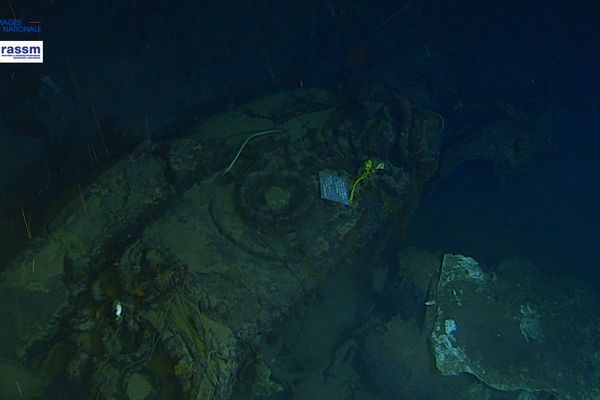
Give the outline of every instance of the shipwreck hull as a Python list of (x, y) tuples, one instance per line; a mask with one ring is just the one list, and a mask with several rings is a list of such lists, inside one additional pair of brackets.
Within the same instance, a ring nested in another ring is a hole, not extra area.
[[(241, 367), (247, 365), (263, 336), (299, 302), (308, 299), (319, 284), (350, 258), (381, 250), (391, 232), (401, 232), (415, 206), (424, 182), (436, 171), (439, 142), (439, 118), (425, 111), (405, 112), (406, 100), (374, 94), (357, 99), (353, 109), (339, 106), (331, 94), (319, 91), (300, 91), (264, 99), (211, 119), (201, 127), (179, 138), (143, 144), (129, 157), (117, 162), (62, 210), (48, 229), (10, 264), (2, 275), (0, 316), (14, 323), (1, 326), (0, 335), (8, 339), (0, 345), (0, 356), (17, 361), (41, 376), (37, 385), (26, 390), (27, 398), (85, 393), (89, 398), (143, 398), (228, 399)], [(351, 183), (367, 158), (386, 166), (375, 172), (358, 189), (356, 199), (350, 206), (329, 201), (319, 195), (319, 172), (326, 171)], [(247, 136), (266, 130), (278, 131), (249, 143), (232, 164), (231, 159)], [(399, 129), (408, 124), (414, 127), (409, 133)], [(252, 128), (242, 135), (239, 126)]]

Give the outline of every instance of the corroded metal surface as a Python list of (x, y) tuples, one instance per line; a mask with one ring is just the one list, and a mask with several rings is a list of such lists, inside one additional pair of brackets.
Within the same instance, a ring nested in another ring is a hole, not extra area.
[[(85, 190), (85, 208), (75, 199), (42, 237), (10, 266), (3, 278), (3, 317), (9, 317), (18, 299), (36, 295), (47, 305), (34, 320), (21, 320), (3, 334), (13, 337), (10, 349), (18, 349), (21, 362), (50, 378), (43, 389), (65, 395), (70, 392), (54, 382), (80, 382), (72, 388), (96, 398), (133, 397), (135, 390), (168, 398), (203, 399), (226, 399), (230, 395), (239, 370), (275, 321), (285, 317), (293, 305), (307, 296), (329, 274), (368, 245), (372, 252), (384, 246), (388, 232), (402, 230), (415, 206), (424, 181), (434, 172), (439, 152), (439, 125), (433, 113), (412, 111), (413, 132), (398, 132), (407, 115), (393, 111), (406, 103), (389, 97), (365, 96), (351, 111), (338, 106), (326, 92), (303, 91), (274, 96), (279, 100), (256, 102), (210, 120), (195, 134), (158, 143), (145, 143), (130, 157), (115, 164), (97, 182)], [(319, 199), (318, 171), (327, 170), (352, 181), (367, 157), (386, 165), (361, 184), (352, 207)], [(257, 130), (239, 131), (246, 125), (264, 130), (274, 128), (283, 133), (258, 138), (246, 146), (228, 175), (221, 174), (242, 142)], [(406, 152), (400, 161), (391, 160), (392, 146), (399, 146)], [(30, 317), (35, 304), (21, 304), (20, 312)], [(35, 273), (28, 270), (33, 259), (37, 260)], [(2, 355), (16, 356), (5, 348)]]

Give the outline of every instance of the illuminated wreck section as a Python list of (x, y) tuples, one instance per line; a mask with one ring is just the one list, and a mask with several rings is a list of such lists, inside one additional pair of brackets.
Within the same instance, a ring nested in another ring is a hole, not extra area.
[(461, 255), (447, 254), (442, 257), (438, 282), (432, 296), (430, 314), (431, 342), (437, 368), (445, 376), (456, 376), (466, 373), (474, 375), (489, 387), (504, 391), (521, 391), (519, 398), (596, 399), (600, 396), (598, 382), (600, 378), (600, 346), (597, 340), (600, 324), (593, 294), (581, 282), (548, 277), (531, 264), (522, 260), (510, 260), (502, 262), (491, 272), (487, 272), (472, 258)]
[[(273, 323), (286, 317), (295, 303), (309, 299), (316, 286), (349, 258), (362, 257), (381, 250), (389, 233), (404, 229), (425, 181), (436, 171), (443, 121), (433, 112), (413, 108), (408, 101), (380, 87), (339, 105), (328, 92), (309, 90), (279, 94), (210, 118), (202, 125), (177, 138), (155, 143), (144, 143), (130, 156), (117, 162), (60, 213), (44, 235), (39, 236), (9, 267), (2, 277), (0, 314), (3, 319), (0, 348), (2, 358), (16, 360), (10, 367), (26, 376), (27, 386), (18, 388), (27, 399), (87, 394), (91, 399), (138, 398), (228, 399), (241, 370), (252, 379), (269, 379), (253, 361), (263, 334), (271, 329)], [(368, 159), (379, 167), (358, 185), (352, 203), (329, 198), (322, 180), (324, 176), (346, 182), (348, 190)], [(260, 136), (239, 147), (251, 134), (274, 129), (275, 134)], [(1, 382), (6, 387), (15, 387), (14, 382)]]

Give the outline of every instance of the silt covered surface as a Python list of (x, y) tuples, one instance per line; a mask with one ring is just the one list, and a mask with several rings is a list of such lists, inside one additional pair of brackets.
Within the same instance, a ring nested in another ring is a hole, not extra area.
[(600, 394), (597, 383), (600, 360), (600, 349), (597, 341), (600, 325), (588, 294), (578, 284), (570, 283), (559, 285), (541, 274), (530, 264), (520, 261), (502, 262), (493, 273), (484, 271), (474, 259), (460, 255), (446, 254), (443, 259), (435, 300), (435, 318), (431, 339), (437, 367), (445, 375), (472, 374), (491, 387), (502, 390), (546, 391), (555, 393), (560, 399), (597, 399)]

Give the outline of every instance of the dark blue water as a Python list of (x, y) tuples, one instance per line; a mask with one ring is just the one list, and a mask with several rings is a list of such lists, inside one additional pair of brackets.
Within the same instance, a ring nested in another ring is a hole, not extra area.
[(527, 2), (520, 5), (511, 4), (489, 7), (481, 4), (466, 10), (466, 19), (484, 32), (485, 38), (481, 48), (469, 55), (467, 63), (475, 73), (471, 82), (473, 91), (501, 100), (508, 99), (522, 105), (531, 102), (556, 108), (558, 118), (548, 136), (551, 145), (547, 153), (533, 165), (520, 171), (510, 182), (501, 185), (494, 181), (490, 170), (481, 165), (464, 166), (439, 185), (421, 204), (412, 225), (410, 239), (418, 244), (469, 252), (492, 263), (508, 256), (529, 258), (549, 273), (572, 274), (598, 282), (600, 258), (596, 245), (600, 232), (600, 156), (600, 79), (598, 73), (600, 62), (600, 38), (597, 25), (600, 16), (597, 3), (576, 2), (569, 5), (554, 3)]

